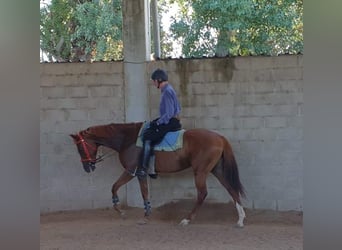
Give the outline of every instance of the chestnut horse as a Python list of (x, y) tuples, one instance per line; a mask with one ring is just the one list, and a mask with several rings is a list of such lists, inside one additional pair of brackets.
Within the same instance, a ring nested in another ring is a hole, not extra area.
[[(191, 167), (193, 171), (197, 193), (197, 202), (187, 217), (180, 222), (181, 225), (186, 225), (194, 218), (199, 207), (201, 206), (207, 195), (206, 180), (210, 172), (215, 176), (233, 198), (239, 217), (237, 224), (238, 227), (244, 227), (243, 221), (246, 215), (239, 199), (245, 196), (244, 189), (239, 178), (239, 173), (235, 158), (231, 147), (228, 141), (222, 136), (212, 131), (204, 129), (191, 129), (184, 132), (183, 139), (183, 147), (173, 152), (159, 151), (155, 151), (155, 169), (157, 173), (174, 173)], [(125, 170), (118, 179), (112, 186), (112, 198), (114, 209), (121, 213), (123, 212), (119, 209), (119, 199), (117, 193), (119, 188), (134, 178), (132, 174), (138, 165), (142, 148), (135, 145), (143, 122), (133, 123), (112, 124), (93, 126), (81, 131), (77, 134), (71, 134), (79, 152), (84, 169), (88, 173), (95, 170), (95, 164), (103, 158), (101, 157), (97, 158), (97, 151), (99, 146), (110, 148), (118, 152), (120, 161)], [(138, 178), (145, 209), (145, 219), (151, 214), (151, 206), (149, 200), (147, 178)]]

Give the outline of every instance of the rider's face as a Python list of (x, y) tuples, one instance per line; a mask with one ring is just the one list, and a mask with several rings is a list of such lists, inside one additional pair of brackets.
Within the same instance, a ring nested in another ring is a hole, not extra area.
[(158, 88), (158, 81), (156, 80), (151, 79), (153, 85)]

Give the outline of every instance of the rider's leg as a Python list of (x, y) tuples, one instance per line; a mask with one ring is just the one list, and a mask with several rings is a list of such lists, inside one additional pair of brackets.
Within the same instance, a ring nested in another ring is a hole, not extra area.
[(136, 175), (143, 177), (146, 177), (148, 168), (149, 167), (149, 163), (151, 151), (151, 142), (150, 140), (146, 140), (144, 143), (142, 159), (142, 163), (138, 168), (136, 172)]

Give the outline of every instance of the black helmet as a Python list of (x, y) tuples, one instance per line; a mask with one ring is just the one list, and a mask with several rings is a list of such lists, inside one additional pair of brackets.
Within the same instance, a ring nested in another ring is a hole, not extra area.
[(168, 77), (167, 73), (163, 70), (158, 68), (159, 69), (157, 69), (152, 73), (151, 78), (152, 80), (156, 80), (160, 83), (161, 82), (168, 81)]

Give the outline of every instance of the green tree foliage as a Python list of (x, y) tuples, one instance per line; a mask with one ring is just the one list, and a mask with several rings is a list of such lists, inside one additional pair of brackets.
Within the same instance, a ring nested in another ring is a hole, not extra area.
[(77, 27), (74, 34), (72, 35), (72, 39), (76, 41), (77, 47), (85, 51), (85, 55), (90, 55), (95, 60), (103, 60), (118, 59), (122, 58), (122, 51), (123, 47), (122, 38), (122, 21), (121, 2), (117, 1), (108, 1), (102, 1), (101, 4), (94, 2), (88, 2), (77, 6), (75, 14), (77, 22)]
[[(258, 55), (294, 54), (303, 52), (303, 0), (158, 0), (159, 12), (161, 19), (169, 11), (171, 4), (178, 4), (180, 11), (174, 14), (171, 30), (164, 30), (161, 22), (161, 43), (162, 57), (173, 56), (173, 45), (175, 41), (181, 48), (183, 57)], [(40, 31), (41, 49), (49, 56), (49, 60), (67, 61), (90, 60), (119, 60), (123, 58), (122, 26), (122, 0), (52, 0), (50, 5), (40, 9), (41, 18)]]
[(302, 19), (303, 11), (303, 4), (302, 0), (194, 0), (187, 1), (183, 0), (164, 0), (165, 7), (169, 4), (176, 3), (180, 6), (181, 11), (175, 15), (171, 30), (170, 38), (178, 40), (182, 46), (182, 52), (185, 57), (197, 56), (256, 55), (263, 55), (294, 54), (303, 52), (303, 23)]
[(51, 5), (49, 6), (45, 6), (40, 9), (40, 46), (43, 51), (48, 55), (50, 62), (53, 57), (59, 60), (68, 59), (71, 54), (72, 43), (71, 39), (71, 35), (74, 30), (74, 26), (75, 20), (73, 17), (73, 6), (69, 4), (69, 0), (52, 0)]
[(49, 55), (50, 59), (54, 58), (59, 61), (63, 61), (70, 60), (74, 61), (83, 60), (117, 60), (122, 59), (123, 55), (122, 28), (122, 19), (121, 0), (103, 0), (91, 1), (69, 0), (52, 0), (50, 5), (41, 9), (41, 23), (40, 27), (41, 39), (41, 49)]

